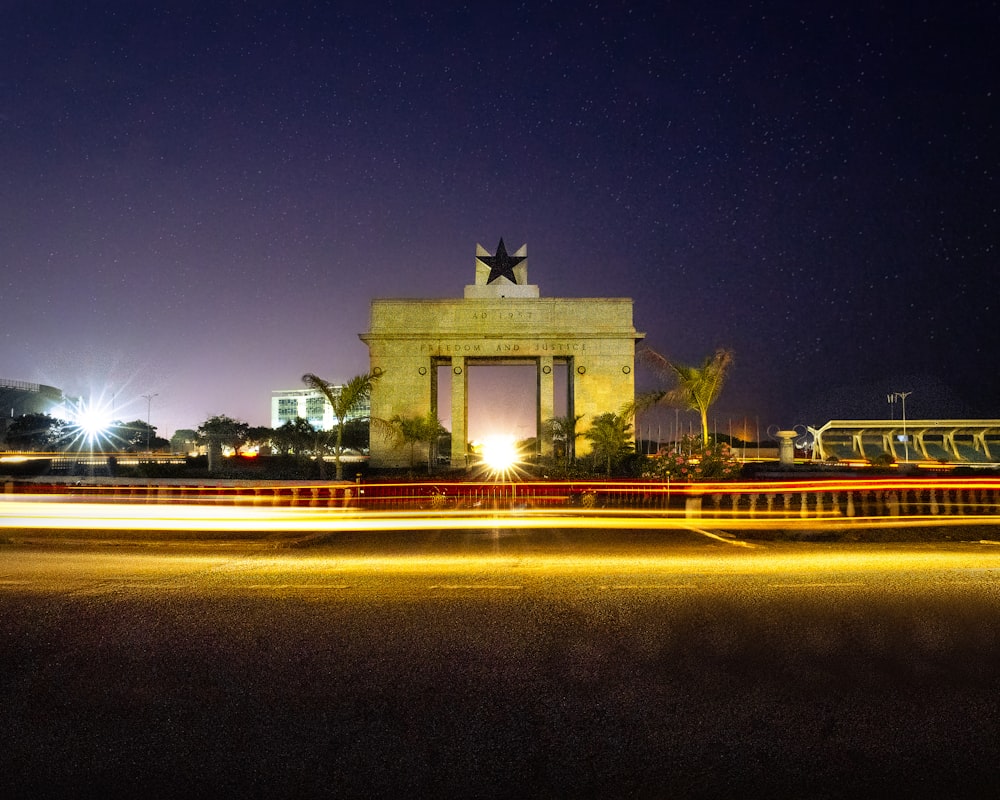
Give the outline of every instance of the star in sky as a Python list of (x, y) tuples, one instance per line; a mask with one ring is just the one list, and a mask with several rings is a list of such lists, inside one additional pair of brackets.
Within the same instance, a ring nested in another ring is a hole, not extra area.
[(508, 256), (502, 237), (498, 245), (495, 256), (480, 256), (479, 260), (491, 268), (487, 283), (488, 284), (501, 277), (507, 278), (514, 284), (518, 283), (513, 271), (516, 266), (525, 260), (525, 256)]
[[(720, 432), (749, 418), (758, 439), (775, 429), (888, 416), (886, 392), (908, 390), (907, 416), (995, 418), (1000, 414), (1000, 371), (985, 369), (1000, 348), (994, 269), (1000, 238), (1000, 149), (996, 148), (996, 0), (968, 0), (959, 15), (942, 2), (842, 4), (839, 14), (798, 4), (764, 13), (747, 2), (721, 14), (708, 5), (639, 0), (624, 14), (608, 14), (609, 3), (578, 4), (569, 27), (560, 3), (476, 4), (449, 12), (427, 3), (386, 15), (377, 3), (75, 3), (0, 2), (5, 14), (0, 33), (0, 204), (6, 225), (0, 255), (0, 378), (55, 387), (74, 398), (115, 394), (119, 419), (146, 419), (165, 438), (222, 414), (259, 426), (271, 424), (271, 392), (299, 387), (306, 372), (339, 383), (371, 369), (370, 354), (357, 332), (368, 330), (372, 297), (462, 297), (471, 245), (502, 231), (528, 242), (549, 297), (634, 297), (634, 325), (652, 348), (683, 364), (698, 364), (719, 345), (736, 352), (736, 364), (716, 406)], [(473, 279), (498, 297), (528, 281), (526, 251), (511, 258), (502, 241), (493, 254), (477, 246)], [(483, 420), (519, 403), (530, 411), (522, 439), (535, 432), (533, 372), (517, 395), (505, 366), (484, 369)], [(169, 337), (148, 319), (149, 303), (130, 302), (134, 273), (142, 268), (145, 296), (173, 320)], [(481, 59), (479, 41), (518, 41), (518, 50)], [(638, 392), (661, 390), (660, 375), (638, 368)], [(514, 98), (517, 125), (500, 125)]]

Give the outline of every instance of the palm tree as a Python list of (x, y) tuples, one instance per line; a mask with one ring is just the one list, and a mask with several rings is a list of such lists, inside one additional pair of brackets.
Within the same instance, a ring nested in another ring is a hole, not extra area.
[(343, 480), (343, 467), (341, 459), (343, 451), (343, 433), (344, 425), (348, 417), (362, 409), (365, 402), (370, 399), (373, 386), (381, 373), (370, 372), (351, 378), (346, 384), (338, 387), (311, 373), (303, 375), (302, 380), (307, 386), (321, 392), (330, 404), (334, 415), (337, 421), (336, 440), (334, 447), (334, 457), (337, 480)]
[(429, 410), (424, 416), (411, 416), (395, 415), (389, 421), (395, 430), (395, 437), (398, 444), (410, 446), (410, 468), (414, 467), (414, 455), (415, 445), (419, 443), (426, 443), (428, 447), (428, 474), (432, 471), (435, 444), (441, 435), (447, 432), (433, 411)]
[(734, 361), (733, 351), (723, 348), (717, 349), (714, 354), (706, 358), (701, 366), (689, 366), (673, 362), (649, 348), (642, 351), (641, 357), (658, 371), (669, 375), (677, 382), (673, 388), (649, 393), (637, 399), (634, 406), (637, 411), (648, 408), (660, 402), (672, 405), (678, 405), (699, 412), (702, 426), (703, 442), (707, 444), (709, 439), (708, 410), (721, 393), (728, 372)]
[(578, 423), (586, 416), (582, 414), (568, 414), (561, 417), (553, 417), (544, 422), (544, 432), (555, 441), (563, 442), (565, 466), (568, 468), (575, 458), (575, 442), (583, 434), (577, 430)]
[(621, 414), (609, 412), (594, 417), (591, 427), (582, 434), (592, 443), (592, 452), (595, 463), (604, 462), (606, 475), (610, 476), (613, 468), (623, 460), (633, 449), (631, 427), (632, 429), (631, 416), (626, 408)]

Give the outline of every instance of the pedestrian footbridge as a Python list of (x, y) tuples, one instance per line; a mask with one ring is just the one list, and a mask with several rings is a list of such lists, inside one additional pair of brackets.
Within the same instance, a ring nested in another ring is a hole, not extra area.
[(1000, 465), (1000, 420), (961, 420), (957, 419), (929, 420), (832, 420), (818, 428), (807, 428), (813, 437), (813, 461), (867, 462), (886, 460), (905, 462), (991, 467)]

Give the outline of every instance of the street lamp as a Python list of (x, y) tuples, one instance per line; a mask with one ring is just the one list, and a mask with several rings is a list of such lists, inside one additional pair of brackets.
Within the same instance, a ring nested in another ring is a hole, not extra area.
[(904, 443), (904, 463), (908, 461), (908, 441), (906, 425), (906, 413), (905, 402), (907, 397), (913, 393), (911, 392), (893, 392), (887, 395), (887, 400), (891, 408), (896, 399), (901, 400), (902, 410), (903, 437)]
[(150, 440), (150, 435), (151, 427), (150, 423), (151, 417), (151, 402), (154, 397), (158, 396), (158, 393), (152, 393), (150, 394), (142, 395), (147, 401), (147, 427), (146, 436), (147, 454), (151, 453)]

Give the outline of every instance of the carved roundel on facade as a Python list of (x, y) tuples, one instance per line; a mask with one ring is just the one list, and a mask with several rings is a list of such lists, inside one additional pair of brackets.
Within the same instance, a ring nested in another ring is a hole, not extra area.
[(456, 375), (461, 375), (463, 370), (462, 371), (462, 367), (457, 366), (453, 368), (453, 373)]
[(418, 374), (422, 376), (427, 374), (427, 370), (426, 367), (421, 366), (418, 370)]
[(586, 367), (581, 365), (577, 367), (577, 373), (581, 375), (585, 374), (586, 372)]
[(542, 370), (543, 374), (550, 374), (552, 370), (550, 366), (546, 365), (541, 368), (543, 369)]
[(631, 370), (631, 368), (627, 365), (626, 365), (622, 367), (622, 371), (625, 375), (630, 374)]

